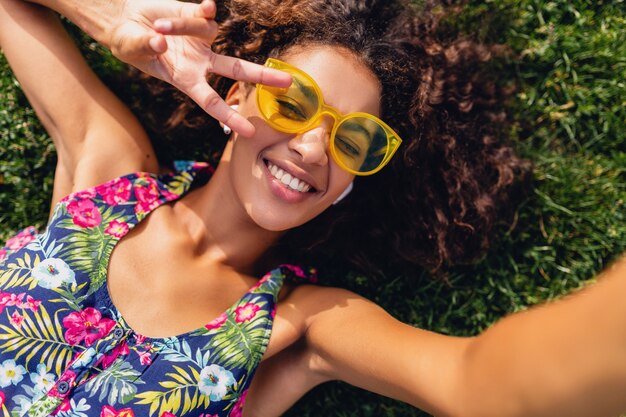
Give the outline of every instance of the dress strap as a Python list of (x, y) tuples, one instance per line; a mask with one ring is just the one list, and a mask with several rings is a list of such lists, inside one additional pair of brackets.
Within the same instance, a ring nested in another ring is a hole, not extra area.
[(191, 189), (207, 182), (213, 173), (213, 168), (205, 163), (186, 161), (177, 161), (172, 172), (159, 175), (146, 172), (138, 172), (125, 175), (111, 180), (99, 185), (73, 193), (61, 200), (55, 210), (53, 222), (56, 216), (70, 216), (75, 226), (91, 228), (100, 226), (101, 222), (114, 222), (108, 234), (120, 238), (155, 209), (164, 203), (176, 200), (184, 195)]
[(265, 293), (271, 294), (276, 301), (283, 284), (286, 281), (292, 284), (317, 283), (317, 271), (313, 268), (304, 268), (300, 266), (289, 264), (282, 264), (267, 273), (258, 281), (256, 285), (251, 288), (249, 292), (254, 294)]
[(310, 267), (306, 267), (290, 264), (283, 264), (279, 266), (279, 268), (287, 281), (293, 284), (306, 284), (304, 283), (314, 284), (318, 283), (318, 277), (316, 268)]

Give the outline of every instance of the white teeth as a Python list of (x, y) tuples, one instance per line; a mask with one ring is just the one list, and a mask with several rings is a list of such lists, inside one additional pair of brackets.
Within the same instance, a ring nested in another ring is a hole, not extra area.
[(295, 177), (273, 164), (268, 161), (267, 165), (270, 172), (275, 178), (293, 190), (301, 192), (308, 192), (311, 188), (311, 186), (305, 182)]

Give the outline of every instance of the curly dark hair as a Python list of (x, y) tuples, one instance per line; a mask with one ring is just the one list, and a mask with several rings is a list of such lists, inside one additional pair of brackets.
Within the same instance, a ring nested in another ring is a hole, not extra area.
[[(231, 0), (218, 4), (219, 34), (213, 45), (214, 51), (260, 63), (270, 56), (279, 56), (293, 46), (326, 45), (346, 48), (378, 78), (382, 86), (382, 117), (405, 140), (390, 165), (376, 175), (356, 179), (354, 191), (349, 197), (307, 224), (287, 233), (275, 249), (292, 261), (347, 260), (355, 267), (370, 274), (388, 267), (418, 265), (434, 271), (448, 265), (470, 262), (484, 253), (498, 224), (509, 219), (520, 194), (518, 188), (530, 170), (530, 164), (516, 156), (511, 147), (502, 140), (498, 127), (504, 119), (502, 104), (505, 94), (486, 69), (486, 63), (503, 49), (460, 37), (449, 39), (440, 35), (439, 24), (442, 14), (435, 12), (437, 4), (430, 1), (420, 7), (404, 0)], [(180, 93), (175, 108), (160, 108), (167, 113), (167, 127), (179, 136), (196, 134), (204, 138), (226, 140), (216, 124)], [(231, 80), (211, 74), (209, 81), (222, 96), (232, 84)], [(162, 126), (153, 125), (164, 117), (153, 111), (152, 131), (163, 132)], [(157, 97), (173, 93), (166, 86), (152, 87)], [(162, 99), (155, 102), (161, 104), (171, 101)]]

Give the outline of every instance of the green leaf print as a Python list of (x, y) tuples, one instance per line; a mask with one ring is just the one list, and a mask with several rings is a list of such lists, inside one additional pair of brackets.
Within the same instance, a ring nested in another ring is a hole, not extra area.
[(166, 183), (165, 185), (168, 191), (174, 194), (179, 195), (183, 195), (190, 186), (193, 181), (194, 175), (188, 172), (184, 171), (174, 176), (172, 180)]
[(198, 366), (198, 368), (203, 368), (209, 364), (210, 354), (208, 350), (197, 349), (194, 356), (188, 342), (184, 340), (180, 340), (174, 337), (164, 342), (155, 342), (154, 345), (158, 350), (163, 359), (172, 362), (191, 362)]
[(272, 294), (276, 298), (277, 295), (282, 287), (284, 279), (283, 273), (278, 269), (271, 272), (271, 277), (265, 280), (255, 289), (251, 292), (260, 294), (265, 293)]
[(113, 249), (118, 240), (116, 237), (106, 234), (105, 231), (109, 224), (114, 220), (122, 221), (126, 222), (130, 221), (129, 217), (119, 213), (115, 213), (111, 206), (101, 213), (102, 219), (101, 223), (97, 226), (88, 228), (78, 226), (73, 223), (72, 218), (66, 218), (59, 221), (59, 227), (75, 231), (61, 240), (64, 245), (60, 258), (65, 259), (72, 269), (88, 274), (90, 281), (89, 292), (93, 293), (106, 281), (109, 259)]
[(57, 397), (45, 396), (41, 401), (37, 401), (33, 406), (28, 409), (28, 417), (44, 417), (49, 416), (51, 412), (55, 410), (62, 401), (62, 399)]
[(85, 294), (76, 296), (80, 293), (81, 289), (85, 287), (87, 283), (83, 283), (77, 286), (73, 285), (68, 288), (59, 287), (51, 290), (55, 292), (60, 295), (61, 298), (50, 299), (49, 302), (60, 303), (65, 303), (67, 306), (76, 311), (81, 311), (83, 308), (83, 300), (89, 296)]
[(24, 319), (19, 327), (10, 327), (0, 323), (0, 353), (10, 353), (11, 357), (16, 360), (26, 354), (24, 366), (28, 368), (29, 362), (37, 353), (41, 353), (41, 358), (45, 361), (47, 368), (53, 370), (60, 375), (72, 358), (74, 349), (64, 340), (62, 327), (58, 317), (59, 309), (53, 323), (44, 305), (40, 305), (37, 312), (29, 313), (26, 309), (22, 312)]
[(109, 405), (125, 404), (135, 397), (137, 390), (137, 385), (146, 383), (140, 379), (141, 373), (133, 368), (128, 362), (120, 361), (115, 361), (113, 364), (91, 379), (86, 383), (85, 388), (89, 393), (91, 398), (99, 393), (98, 400), (102, 402), (108, 395), (107, 401)]
[(41, 261), (40, 257), (37, 254), (33, 259), (28, 252), (24, 252), (24, 256), (20, 258), (17, 258), (15, 262), (6, 265), (6, 269), (0, 271), (0, 288), (6, 289), (18, 287), (26, 287), (30, 290), (36, 287), (37, 283), (31, 274), (32, 269), (36, 267)]
[(210, 402), (209, 397), (200, 393), (198, 386), (200, 375), (197, 370), (189, 365), (189, 373), (180, 367), (173, 365), (172, 367), (176, 372), (165, 373), (170, 379), (158, 382), (160, 386), (166, 389), (165, 391), (149, 391), (137, 394), (135, 398), (140, 400), (135, 404), (150, 404), (150, 416), (155, 414), (160, 415), (167, 411), (176, 414), (182, 409), (181, 414), (185, 414), (189, 411), (200, 407), (207, 408)]
[[(255, 297), (251, 299), (246, 298), (228, 311), (228, 318), (220, 328), (210, 331), (215, 335), (204, 348), (212, 351), (211, 361), (217, 363), (226, 368), (244, 368), (248, 373), (252, 371), (260, 361), (269, 337), (271, 319), (268, 312), (262, 308), (268, 303), (261, 297)], [(237, 308), (250, 303), (257, 305), (261, 308), (251, 320), (237, 322)]]

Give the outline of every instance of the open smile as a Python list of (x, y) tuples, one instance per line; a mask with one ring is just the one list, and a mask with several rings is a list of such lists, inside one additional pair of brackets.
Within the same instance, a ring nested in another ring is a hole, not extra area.
[(290, 189), (301, 193), (314, 192), (316, 191), (310, 184), (292, 174), (287, 172), (281, 168), (271, 162), (265, 159), (264, 161), (271, 175), (277, 180)]

